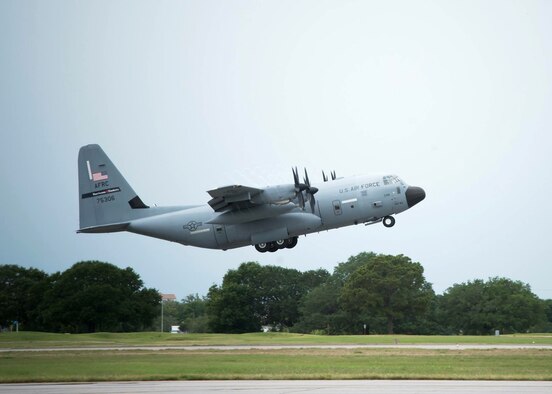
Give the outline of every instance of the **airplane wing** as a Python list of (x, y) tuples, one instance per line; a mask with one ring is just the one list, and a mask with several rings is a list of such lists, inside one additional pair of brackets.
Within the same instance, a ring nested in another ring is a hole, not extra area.
[(253, 197), (263, 192), (263, 189), (256, 188), (239, 185), (231, 185), (207, 191), (212, 198), (208, 203), (212, 207), (215, 212), (222, 212), (250, 208), (259, 205), (252, 202)]

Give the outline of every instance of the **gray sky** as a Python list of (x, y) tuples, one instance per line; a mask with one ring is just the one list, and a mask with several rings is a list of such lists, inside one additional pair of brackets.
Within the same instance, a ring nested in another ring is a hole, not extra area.
[[(454, 283), (500, 275), (528, 283), (540, 298), (552, 298), (551, 223), (552, 111), (552, 2), (546, 1), (22, 1), (0, 0), (0, 189), (0, 262), (40, 268), (50, 273), (66, 269), (79, 260), (96, 259), (134, 268), (148, 286), (183, 297), (190, 293), (206, 294), (210, 284), (220, 283), (224, 274), (245, 260), (306, 270), (322, 267), (332, 272), (334, 265), (362, 251), (407, 255), (424, 266), (426, 278), (439, 294)], [(77, 153), (80, 145), (99, 143), (146, 203), (164, 205), (207, 203), (210, 188), (236, 183), (257, 186), (292, 182), (291, 166), (307, 166), (311, 179), (321, 181), (320, 169), (335, 170), (340, 175), (396, 173), (409, 183), (426, 189), (427, 199), (399, 216), (392, 230), (379, 225), (350, 227), (301, 238), (296, 249), (261, 255), (251, 247), (228, 251), (203, 250), (131, 234), (78, 235)]]

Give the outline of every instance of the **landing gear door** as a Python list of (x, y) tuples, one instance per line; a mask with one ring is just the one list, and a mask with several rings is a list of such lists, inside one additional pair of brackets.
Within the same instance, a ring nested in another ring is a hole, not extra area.
[(228, 239), (226, 234), (225, 227), (226, 226), (222, 225), (215, 224), (213, 227), (217, 244), (221, 247), (228, 244)]
[(332, 202), (334, 214), (337, 216), (342, 214), (341, 202), (340, 200), (336, 200)]

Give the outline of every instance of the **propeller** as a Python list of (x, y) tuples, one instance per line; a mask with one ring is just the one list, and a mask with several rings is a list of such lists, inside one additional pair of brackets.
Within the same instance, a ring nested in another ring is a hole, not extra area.
[(300, 207), (304, 210), (305, 206), (305, 196), (302, 191), (304, 191), (308, 199), (310, 204), (311, 210), (314, 214), (316, 201), (315, 202), (314, 194), (318, 192), (318, 188), (311, 186), (307, 171), (305, 168), (305, 174), (303, 179), (305, 183), (300, 183), (297, 167), (291, 169), (294, 177), (294, 182), (295, 190), (299, 203)]
[(299, 180), (298, 172), (297, 167), (293, 168), (292, 169), (294, 180), (295, 192), (299, 201), (299, 205), (303, 210), (305, 205), (304, 197), (302, 191), (306, 189), (306, 185), (300, 183)]
[[(335, 171), (331, 171), (330, 173), (332, 181), (333, 180), (337, 179), (336, 178), (336, 173)], [(323, 179), (324, 182), (327, 182), (328, 180), (328, 176), (324, 173), (326, 172), (322, 171)]]

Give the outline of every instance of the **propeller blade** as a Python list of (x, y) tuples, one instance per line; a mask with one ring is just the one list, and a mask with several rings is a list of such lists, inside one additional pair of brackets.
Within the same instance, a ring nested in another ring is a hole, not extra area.
[(309, 199), (311, 210), (314, 215), (315, 212), (315, 206), (316, 202), (315, 200), (314, 193), (309, 193)]
[(298, 194), (299, 191), (305, 190), (306, 186), (305, 184), (300, 183), (297, 167), (293, 168), (292, 166), (292, 170), (294, 178), (294, 182), (295, 190)]
[[(313, 195), (318, 192), (318, 188), (314, 187), (311, 187), (309, 177), (307, 171), (305, 167), (304, 183), (299, 183), (299, 177), (297, 167), (292, 167), (292, 169), (294, 180), (295, 191), (299, 206), (304, 210), (305, 208), (305, 201), (307, 198), (310, 204), (311, 210), (314, 214), (315, 210), (316, 201)], [(326, 176), (323, 172), (323, 177), (327, 180)], [(302, 193), (305, 192), (305, 194)]]
[(299, 206), (303, 209), (305, 208), (305, 201), (304, 196), (302, 191), (298, 193)]
[(304, 169), (305, 173), (304, 181), (308, 188), (309, 186), (310, 188), (310, 182), (306, 168)]
[(297, 167), (292, 167), (292, 171), (294, 180), (294, 184), (296, 196), (298, 200), (299, 205), (303, 210), (305, 206), (305, 198), (303, 194), (303, 191), (308, 189), (308, 186), (304, 184), (300, 183)]

